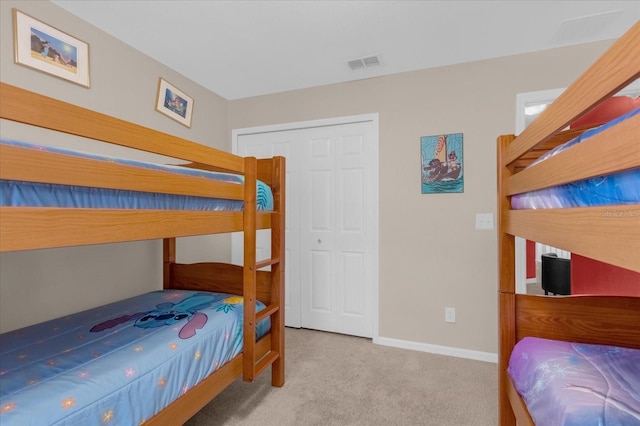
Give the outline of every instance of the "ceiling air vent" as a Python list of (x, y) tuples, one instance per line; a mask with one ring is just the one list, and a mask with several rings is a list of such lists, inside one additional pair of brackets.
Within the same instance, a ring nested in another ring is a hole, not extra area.
[(369, 56), (361, 58), (354, 59), (347, 61), (349, 68), (354, 71), (360, 69), (373, 67), (381, 65), (380, 58), (376, 55), (372, 56)]

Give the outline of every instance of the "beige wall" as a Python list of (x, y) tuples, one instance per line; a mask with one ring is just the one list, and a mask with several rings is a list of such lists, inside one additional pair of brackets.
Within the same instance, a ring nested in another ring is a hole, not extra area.
[[(0, 5), (0, 78), (4, 82), (25, 88), (182, 137), (227, 150), (230, 146), (226, 127), (227, 101), (58, 7), (46, 1), (15, 1), (1, 0)], [(161, 287), (161, 247), (158, 241), (144, 242), (1, 254), (0, 262), (0, 330), (4, 331), (144, 292)], [(91, 88), (86, 88), (14, 63), (13, 54), (12, 7), (88, 43), (90, 47)], [(187, 128), (154, 110), (158, 80), (161, 76), (195, 99), (191, 129)], [(213, 251), (222, 244), (214, 238), (198, 238), (196, 244), (190, 241), (179, 243), (181, 259), (196, 260), (204, 257), (200, 253)], [(44, 132), (31, 130), (3, 121), (0, 128), (0, 136), (39, 141)], [(228, 259), (228, 250), (218, 250), (222, 259)], [(227, 236), (219, 238), (226, 249), (229, 240)]]
[[(608, 43), (595, 44), (445, 67), (233, 101), (229, 105), (229, 129), (379, 112), (379, 296), (380, 302), (379, 331), (380, 337), (493, 353), (497, 352), (497, 244), (495, 231), (475, 231), (475, 214), (479, 212), (496, 212), (496, 136), (514, 132), (516, 93), (564, 87), (579, 75), (606, 47)], [(464, 134), (464, 194), (421, 195), (419, 141), (421, 136), (460, 132)], [(445, 306), (456, 307), (457, 323), (444, 323)]]
[[(420, 343), (448, 346), (493, 353), (497, 352), (497, 253), (495, 232), (473, 230), (476, 212), (495, 212), (495, 141), (497, 134), (513, 132), (516, 93), (568, 86), (610, 43), (599, 43), (364, 80), (228, 102), (50, 3), (2, 0), (0, 4), (1, 80), (219, 148), (230, 149), (231, 129), (377, 112), (380, 118), (379, 186), (380, 284), (380, 336)], [(0, 258), (0, 330), (6, 330), (160, 287), (160, 248), (157, 242), (134, 243), (3, 254)], [(91, 44), (91, 86), (90, 90), (12, 63), (11, 7), (18, 9)], [(454, 132), (464, 133), (465, 186), (463, 194), (421, 195), (419, 137)], [(196, 99), (191, 130), (153, 111), (157, 79), (160, 75)], [(212, 250), (227, 258), (228, 239), (198, 239), (186, 244), (185, 260), (201, 260)], [(34, 137), (32, 133), (2, 123), (2, 136)], [(456, 307), (457, 324), (444, 324), (444, 306)]]

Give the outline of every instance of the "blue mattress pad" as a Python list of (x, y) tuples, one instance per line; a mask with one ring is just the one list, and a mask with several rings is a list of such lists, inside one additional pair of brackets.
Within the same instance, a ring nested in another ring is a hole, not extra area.
[[(566, 207), (585, 207), (640, 203), (640, 169), (636, 168), (622, 172), (601, 176), (512, 196), (511, 201), (512, 209), (568, 208)], [(530, 167), (594, 136), (613, 126), (640, 114), (640, 108), (637, 108), (599, 127), (587, 131), (566, 143), (550, 151), (532, 163)]]
[[(244, 206), (244, 201), (226, 199), (120, 190), (67, 185), (28, 182), (12, 180), (0, 180), (0, 206), (29, 207), (103, 208), (124, 209), (163, 209), (178, 210), (241, 211)], [(240, 175), (202, 170), (170, 165), (165, 165), (107, 156), (7, 139), (0, 139), (0, 153), (4, 144), (28, 149), (41, 150), (67, 155), (167, 172), (238, 184), (244, 184), (244, 177)], [(272, 190), (263, 181), (257, 181), (257, 209), (261, 211), (271, 211), (274, 207)]]

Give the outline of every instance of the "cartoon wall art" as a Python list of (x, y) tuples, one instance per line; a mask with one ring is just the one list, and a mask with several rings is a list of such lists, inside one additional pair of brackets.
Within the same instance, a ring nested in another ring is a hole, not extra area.
[(464, 188), (463, 153), (463, 133), (455, 133), (421, 137), (421, 185), (423, 194), (440, 193), (462, 193)]
[(177, 121), (187, 127), (191, 128), (191, 120), (193, 109), (194, 99), (162, 78), (159, 78), (156, 102), (156, 111), (157, 111)]
[(16, 63), (72, 82), (88, 88), (90, 87), (89, 63), (89, 45), (82, 41), (66, 33), (48, 25), (20, 11), (13, 9), (14, 33), (14, 59)]

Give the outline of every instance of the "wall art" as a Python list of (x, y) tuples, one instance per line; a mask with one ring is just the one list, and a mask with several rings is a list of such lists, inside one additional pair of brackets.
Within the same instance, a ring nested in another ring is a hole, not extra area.
[(89, 59), (89, 45), (78, 39), (17, 10), (13, 8), (14, 40), (14, 48), (15, 62), (22, 65), (65, 79), (83, 86), (90, 87)]
[(424, 136), (420, 138), (421, 150), (421, 185), (423, 194), (442, 193), (462, 193), (464, 188), (463, 151), (463, 133), (455, 133), (430, 136)]

